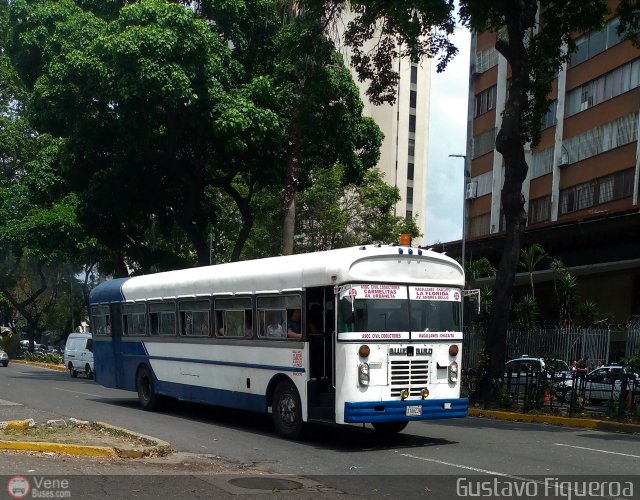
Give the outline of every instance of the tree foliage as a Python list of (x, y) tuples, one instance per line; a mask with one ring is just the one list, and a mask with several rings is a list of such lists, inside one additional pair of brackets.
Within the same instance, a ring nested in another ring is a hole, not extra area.
[[(210, 262), (209, 236), (226, 209), (218, 204), (220, 190), (237, 206), (241, 225), (230, 254), (237, 260), (253, 226), (252, 202), (254, 194), (262, 189), (281, 190), (285, 198), (303, 187), (310, 168), (329, 167), (339, 161), (356, 180), (377, 161), (381, 135), (373, 121), (362, 117), (362, 104), (350, 75), (332, 43), (323, 36), (320, 21), (314, 16), (299, 16), (292, 22), (282, 23), (289, 9), (277, 0), (205, 2), (175, 2), (155, 0), (109, 2), (17, 0), (10, 5), (9, 53), (28, 92), (29, 120), (38, 131), (62, 138), (61, 172), (78, 197), (79, 223), (108, 251), (103, 267), (119, 275), (153, 268), (153, 262), (175, 265), (159, 240), (186, 239), (194, 260), (203, 265)], [(285, 172), (293, 160), (300, 170), (293, 176)]]

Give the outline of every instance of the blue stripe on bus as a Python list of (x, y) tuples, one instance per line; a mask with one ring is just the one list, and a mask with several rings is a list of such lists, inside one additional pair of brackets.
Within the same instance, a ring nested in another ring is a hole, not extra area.
[(91, 291), (89, 301), (91, 305), (98, 304), (118, 303), (124, 301), (125, 299), (122, 289), (123, 284), (131, 278), (119, 278), (103, 282)]
[[(457, 398), (456, 399), (422, 400), (355, 402), (345, 402), (344, 422), (353, 423), (361, 423), (424, 420), (467, 417), (469, 398)], [(407, 406), (421, 406), (421, 416), (406, 416), (406, 410)], [(450, 409), (444, 409), (444, 403), (450, 403)]]
[[(211, 360), (206, 360), (194, 358), (184, 358), (160, 356), (152, 356), (152, 355), (147, 358), (150, 360), (175, 361), (175, 362), (194, 363), (224, 366), (270, 370), (289, 372), (295, 372), (304, 373), (306, 369), (297, 367), (285, 366), (280, 366), (234, 362)], [(143, 355), (137, 355), (123, 354), (124, 357), (131, 358), (138, 358), (143, 359), (148, 357)]]
[(157, 394), (167, 395), (182, 400), (217, 406), (221, 406), (245, 410), (260, 412), (265, 412), (267, 408), (266, 395), (252, 394), (243, 392), (201, 387), (171, 382), (157, 381), (155, 388)]

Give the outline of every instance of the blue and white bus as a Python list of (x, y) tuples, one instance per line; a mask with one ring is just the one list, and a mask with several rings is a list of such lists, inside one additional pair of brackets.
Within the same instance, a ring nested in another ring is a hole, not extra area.
[(90, 301), (96, 381), (107, 387), (136, 391), (143, 409), (154, 410), (163, 399), (172, 398), (260, 412), (271, 412), (276, 430), (285, 437), (298, 438), (304, 422), (369, 423), (380, 432), (393, 433), (402, 431), (409, 421), (466, 417), (469, 399), (460, 397), (461, 325), (464, 271), (456, 261), (438, 252), (407, 246), (369, 245), (314, 253), (238, 262), (106, 281), (92, 291)]

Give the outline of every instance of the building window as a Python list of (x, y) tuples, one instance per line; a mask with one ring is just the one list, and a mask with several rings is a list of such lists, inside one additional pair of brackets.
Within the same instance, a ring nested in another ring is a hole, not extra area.
[(409, 139), (408, 142), (408, 156), (411, 157), (415, 156), (415, 139)]
[(640, 59), (637, 59), (570, 91), (567, 95), (565, 107), (565, 113), (566, 117), (574, 115), (591, 107), (613, 98), (640, 86)]
[(482, 73), (493, 67), (498, 64), (498, 53), (494, 45), (486, 50), (476, 53), (476, 66), (475, 71), (478, 73)]
[(408, 187), (407, 190), (406, 199), (406, 203), (409, 204), (413, 204), (413, 189), (412, 187)]
[(596, 31), (588, 33), (576, 39), (575, 41), (577, 49), (575, 53), (573, 53), (569, 62), (569, 67), (575, 66), (597, 55), (619, 43), (622, 39), (617, 33), (617, 28), (619, 24), (619, 18), (614, 18), (609, 21), (604, 31)]
[(416, 129), (416, 115), (414, 114), (410, 114), (409, 117), (409, 132), (411, 132), (415, 133)]
[(417, 99), (417, 93), (415, 90), (411, 90), (410, 93), (410, 108), (416, 109)]
[(536, 199), (530, 200), (529, 205), (528, 221), (529, 225), (547, 221), (550, 221), (551, 196), (549, 195)]
[(542, 119), (541, 124), (541, 130), (551, 127), (556, 125), (557, 121), (557, 100), (554, 100), (550, 105), (545, 115)]
[(411, 210), (407, 210), (406, 213), (406, 217), (407, 219), (411, 219), (413, 216), (413, 212)]
[(470, 182), (475, 182), (477, 186), (476, 187), (475, 197), (483, 196), (492, 192), (493, 178), (493, 171), (491, 170), (470, 179)]
[(629, 197), (633, 194), (633, 182), (635, 170), (634, 167), (626, 170), (568, 188), (560, 191), (560, 202), (559, 213), (562, 215), (612, 201), (624, 198)]
[(468, 237), (476, 237), (485, 235), (489, 233), (490, 220), (491, 214), (487, 213), (476, 217), (469, 218)]
[(473, 137), (473, 159), (477, 158), (485, 154), (490, 152), (494, 150), (495, 144), (495, 133), (496, 131), (495, 128)]
[(475, 115), (476, 117), (490, 110), (495, 109), (496, 105), (497, 89), (497, 85), (495, 85), (481, 92), (475, 96)]
[(534, 179), (550, 173), (552, 172), (553, 168), (554, 148), (553, 147), (537, 152), (535, 152), (532, 157), (531, 174), (530, 178)]
[(408, 163), (407, 175), (407, 179), (409, 180), (413, 180), (414, 178), (414, 163)]
[(637, 124), (638, 118), (637, 113), (633, 113), (617, 119), (612, 122), (607, 123), (564, 141), (563, 145), (567, 155), (569, 163), (574, 163), (624, 145), (634, 142), (637, 138)]
[(418, 69), (417, 65), (412, 65), (411, 68), (411, 84), (417, 84), (417, 75)]

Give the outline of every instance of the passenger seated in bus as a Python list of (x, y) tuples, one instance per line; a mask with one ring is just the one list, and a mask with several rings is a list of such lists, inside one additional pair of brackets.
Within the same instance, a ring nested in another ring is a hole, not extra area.
[(290, 317), (287, 323), (288, 324), (287, 337), (292, 338), (298, 339), (302, 337), (301, 328), (301, 309), (293, 309)]
[(277, 312), (270, 312), (268, 315), (268, 323), (265, 329), (265, 336), (270, 337), (285, 337), (285, 333), (283, 328), (280, 322), (280, 314)]

